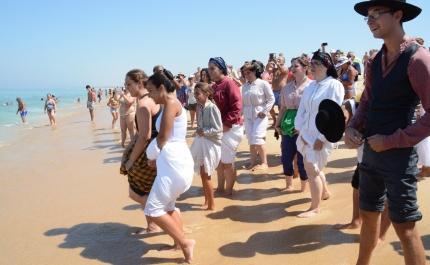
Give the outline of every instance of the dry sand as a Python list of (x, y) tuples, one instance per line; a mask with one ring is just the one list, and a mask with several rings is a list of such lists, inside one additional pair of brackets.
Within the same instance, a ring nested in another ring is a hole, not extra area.
[[(0, 264), (177, 264), (183, 261), (181, 252), (158, 252), (156, 248), (173, 242), (166, 234), (159, 234), (148, 237), (130, 235), (138, 228), (146, 225), (140, 206), (128, 197), (128, 185), (126, 177), (119, 174), (119, 162), (123, 153), (119, 143), (120, 131), (108, 129), (111, 118), (107, 108), (98, 108), (94, 124), (90, 122), (87, 112), (60, 121), (57, 130), (48, 126), (32, 130), (27, 137), (5, 148), (0, 148), (1, 175), (0, 180)], [(251, 173), (242, 168), (249, 158), (248, 146), (245, 139), (238, 150), (238, 175), (235, 194), (230, 198), (216, 198), (217, 212), (204, 211), (199, 207), (204, 201), (200, 180), (196, 174), (191, 189), (179, 198), (177, 205), (181, 210), (186, 234), (197, 241), (195, 252), (195, 264), (354, 264), (358, 253), (359, 230), (340, 231), (331, 229), (332, 224), (350, 222), (352, 207), (352, 191), (350, 180), (357, 161), (355, 151), (347, 149), (341, 141), (338, 151), (334, 152), (325, 171), (333, 197), (322, 204), (322, 211), (318, 216), (308, 219), (300, 219), (295, 216), (310, 206), (310, 193), (288, 193), (283, 190), (285, 183), (283, 178), (279, 144), (273, 137), (273, 130), (269, 130), (267, 147), (270, 168), (266, 171)], [(427, 260), (430, 264), (430, 201), (427, 195), (430, 185), (430, 179), (419, 181), (418, 202), (424, 218), (417, 224), (426, 249)], [(404, 264), (400, 244), (391, 227), (386, 241), (378, 246), (374, 253), (372, 264)], [(300, 188), (299, 179), (294, 179), (294, 187)]]

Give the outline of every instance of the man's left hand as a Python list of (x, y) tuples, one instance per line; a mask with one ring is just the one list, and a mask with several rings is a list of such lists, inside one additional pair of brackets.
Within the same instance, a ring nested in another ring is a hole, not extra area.
[(203, 133), (202, 129), (198, 129), (196, 132), (198, 136), (199, 135), (201, 138), (203, 135)]
[(377, 134), (367, 138), (367, 141), (372, 149), (377, 152), (381, 152), (387, 150), (383, 143), (383, 140), (385, 136)]

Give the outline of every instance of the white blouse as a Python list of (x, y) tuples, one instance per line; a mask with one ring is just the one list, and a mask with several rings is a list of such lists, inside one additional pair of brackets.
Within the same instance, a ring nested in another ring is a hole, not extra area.
[(257, 118), (259, 113), (264, 113), (262, 114), (268, 115), (275, 101), (275, 98), (272, 90), (268, 82), (261, 79), (256, 79), (253, 83), (246, 82), (242, 87), (242, 105), (244, 118), (251, 119)]
[(317, 130), (315, 122), (316, 115), (317, 115), (319, 106), (322, 100), (326, 99), (330, 99), (336, 102), (340, 105), (342, 104), (344, 96), (344, 88), (341, 82), (331, 77), (328, 77), (320, 82), (314, 81), (312, 82), (305, 88), (295, 120), (295, 128), (300, 131), (300, 134), (310, 146), (318, 139), (324, 142), (328, 140)]

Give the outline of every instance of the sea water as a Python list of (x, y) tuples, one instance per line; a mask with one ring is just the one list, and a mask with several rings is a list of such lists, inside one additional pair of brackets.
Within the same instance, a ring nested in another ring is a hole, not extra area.
[[(48, 93), (55, 96), (59, 101), (55, 115), (56, 118), (67, 117), (86, 110), (87, 94), (88, 93), (85, 88), (75, 89), (0, 89), (0, 147), (8, 141), (13, 139), (21, 135), (23, 131), (33, 129), (42, 126), (50, 125), (48, 116), (44, 112), (44, 108)], [(27, 124), (23, 124), (20, 113), (16, 114), (18, 107), (17, 96), (25, 102), (27, 111), (28, 112), (26, 118)], [(103, 89), (102, 99), (105, 99), (105, 90)], [(12, 103), (12, 105), (6, 105), (7, 102)], [(78, 102), (78, 98), (80, 98), (80, 103)]]

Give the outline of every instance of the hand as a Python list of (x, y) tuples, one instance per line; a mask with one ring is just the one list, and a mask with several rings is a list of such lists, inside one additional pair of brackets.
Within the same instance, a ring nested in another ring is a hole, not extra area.
[(316, 140), (314, 143), (314, 147), (313, 145), (314, 150), (318, 151), (322, 150), (323, 144), (324, 144), (321, 140), (317, 139)]
[(230, 131), (230, 128), (224, 125), (223, 126), (223, 132), (227, 132)]
[(124, 91), (121, 91), (120, 96), (123, 97), (125, 96)]
[(274, 127), (276, 128), (275, 129), (278, 133), (278, 134), (282, 135), (282, 131), (280, 126), (278, 125)]
[(358, 132), (359, 131), (355, 129), (350, 127), (347, 127), (345, 131), (345, 143), (349, 149), (355, 149), (359, 147), (363, 144), (362, 135), (362, 134)]
[(301, 135), (300, 137), (302, 141), (305, 145), (309, 145), (308, 144)]
[(130, 171), (129, 170), (133, 165), (135, 163), (130, 160), (128, 160), (125, 165), (126, 171)]
[(125, 162), (126, 158), (124, 154), (121, 161), (121, 163), (125, 163), (126, 161)]
[(383, 140), (385, 136), (377, 134), (367, 138), (367, 140), (370, 146), (373, 150), (377, 152), (381, 152), (387, 150), (383, 143)]
[(152, 168), (155, 168), (156, 166), (156, 160), (148, 160), (148, 166)]
[(258, 116), (259, 118), (263, 119), (267, 116), (263, 113), (259, 113)]
[(198, 129), (196, 132), (198, 136), (199, 135), (201, 138), (203, 135), (203, 130), (202, 129)]
[(296, 135), (300, 134), (300, 131), (298, 130), (294, 130), (294, 134)]

